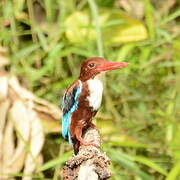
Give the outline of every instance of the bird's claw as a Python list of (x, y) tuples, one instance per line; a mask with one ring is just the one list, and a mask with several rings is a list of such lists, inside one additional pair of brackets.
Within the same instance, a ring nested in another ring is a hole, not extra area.
[(91, 142), (84, 142), (83, 141), (82, 146), (95, 146), (97, 149), (99, 146), (99, 145), (95, 143)]

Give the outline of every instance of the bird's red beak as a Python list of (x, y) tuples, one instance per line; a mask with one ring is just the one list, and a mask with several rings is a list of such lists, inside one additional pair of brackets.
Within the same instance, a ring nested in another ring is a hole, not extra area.
[(99, 71), (109, 71), (117, 69), (126, 67), (129, 63), (125, 62), (111, 62), (107, 61), (100, 66), (98, 68)]

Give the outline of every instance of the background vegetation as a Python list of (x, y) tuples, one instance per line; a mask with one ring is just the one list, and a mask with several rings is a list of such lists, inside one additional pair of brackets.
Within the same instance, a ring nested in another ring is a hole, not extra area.
[[(145, 180), (153, 179), (160, 180), (164, 179), (171, 180), (180, 179), (180, 105), (179, 107), (180, 97), (178, 93), (180, 89), (180, 51), (180, 1), (176, 0), (103, 0), (65, 0), (26, 0), (18, 0), (14, 1), (8, 0), (0, 0), (0, 20), (1, 24), (0, 39), (2, 47), (7, 48), (10, 60), (10, 64), (5, 69), (19, 77), (23, 85), (37, 95), (59, 106), (62, 97), (65, 90), (78, 76), (80, 63), (86, 58), (94, 56), (101, 56), (113, 61), (126, 61), (130, 63), (128, 67), (120, 71), (108, 72), (105, 81), (105, 91), (102, 106), (97, 116), (97, 124), (103, 137), (103, 150), (106, 151), (111, 160), (112, 180), (140, 179)], [(43, 150), (44, 163), (34, 175), (32, 179), (58, 179), (64, 163), (72, 153), (70, 146), (63, 140), (60, 133), (47, 134)], [(14, 174), (20, 178), (24, 174)]]

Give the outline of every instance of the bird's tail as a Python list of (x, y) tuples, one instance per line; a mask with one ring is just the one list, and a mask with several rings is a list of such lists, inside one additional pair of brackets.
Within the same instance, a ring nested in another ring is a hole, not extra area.
[(77, 139), (75, 140), (73, 140), (73, 144), (74, 154), (77, 155), (79, 151), (80, 143)]

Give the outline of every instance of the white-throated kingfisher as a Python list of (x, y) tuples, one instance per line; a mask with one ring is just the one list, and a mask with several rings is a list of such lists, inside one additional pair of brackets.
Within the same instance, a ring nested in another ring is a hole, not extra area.
[(80, 144), (85, 145), (96, 145), (91, 142), (85, 142), (82, 136), (83, 132), (86, 128), (94, 126), (92, 123), (92, 119), (96, 114), (101, 104), (103, 89), (103, 85), (99, 77), (102, 72), (109, 71), (125, 67), (129, 64), (126, 62), (110, 62), (103, 58), (98, 57), (94, 57), (86, 60), (81, 64), (81, 69), (79, 79), (74, 82), (67, 90), (64, 95), (63, 99), (62, 108), (63, 112), (62, 121), (62, 134), (65, 139), (69, 141), (69, 143), (73, 144), (74, 152), (76, 154), (78, 153)]

